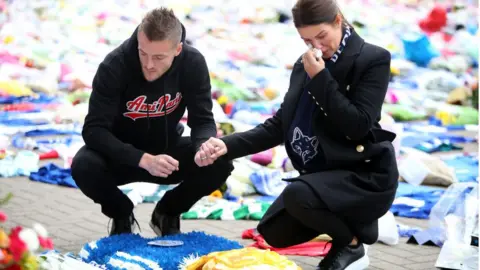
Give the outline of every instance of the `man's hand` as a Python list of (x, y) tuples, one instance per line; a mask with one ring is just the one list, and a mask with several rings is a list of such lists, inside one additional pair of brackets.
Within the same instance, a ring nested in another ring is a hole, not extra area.
[(302, 57), (302, 61), (304, 66), (305, 71), (306, 71), (310, 78), (312, 78), (315, 76), (325, 68), (325, 64), (324, 60), (320, 57), (318, 60), (315, 55), (315, 54), (312, 50), (308, 50)]
[(227, 148), (224, 142), (217, 138), (212, 137), (208, 141), (204, 142), (198, 151), (195, 156), (195, 163), (200, 167), (208, 166), (212, 164), (220, 157), (227, 153)]
[(159, 155), (155, 156), (148, 154), (144, 154), (141, 159), (139, 165), (142, 168), (146, 170), (153, 176), (161, 177), (166, 178), (174, 172), (179, 170), (179, 162), (171, 157), (167, 155)]

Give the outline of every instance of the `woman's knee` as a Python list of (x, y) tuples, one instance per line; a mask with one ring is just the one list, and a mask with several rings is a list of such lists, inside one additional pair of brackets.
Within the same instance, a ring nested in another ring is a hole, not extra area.
[(283, 193), (283, 201), (284, 205), (288, 212), (292, 213), (297, 212), (302, 209), (305, 209), (311, 207), (311, 201), (315, 195), (309, 186), (305, 183), (301, 181), (297, 181), (291, 183), (284, 188)]
[(379, 237), (378, 220), (368, 224), (354, 224), (351, 229), (360, 242), (365, 243), (363, 244), (371, 245), (377, 242)]
[(358, 237), (357, 237), (360, 242), (363, 243), (367, 245), (371, 245), (375, 244), (378, 240), (378, 232), (377, 234), (367, 235), (362, 235)]
[(278, 213), (276, 217), (272, 217), (268, 220), (263, 220), (257, 225), (257, 230), (269, 245), (276, 248), (285, 248), (293, 245), (291, 244), (296, 241), (297, 235), (292, 235), (292, 230), (297, 232), (297, 228), (303, 228), (303, 226), (296, 216), (302, 217), (304, 212), (303, 209), (307, 206), (308, 200), (303, 200), (302, 198), (306, 188), (310, 188), (305, 183), (298, 181), (290, 184), (284, 189), (281, 195), (284, 209), (282, 213)]
[(291, 244), (286, 242), (284, 237), (281, 237), (283, 236), (277, 232), (279, 231), (272, 226), (281, 226), (281, 224), (277, 224), (270, 222), (265, 224), (260, 224), (257, 226), (257, 230), (263, 238), (267, 244), (275, 248), (285, 248), (291, 246)]

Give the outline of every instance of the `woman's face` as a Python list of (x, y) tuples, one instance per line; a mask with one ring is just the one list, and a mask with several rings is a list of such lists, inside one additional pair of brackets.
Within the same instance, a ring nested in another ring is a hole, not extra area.
[(297, 29), (301, 37), (307, 45), (310, 44), (314, 47), (322, 51), (324, 60), (325, 59), (331, 58), (338, 48), (342, 37), (342, 22), (341, 17), (342, 16), (338, 15), (333, 23), (324, 23), (316, 25), (308, 26), (301, 27)]

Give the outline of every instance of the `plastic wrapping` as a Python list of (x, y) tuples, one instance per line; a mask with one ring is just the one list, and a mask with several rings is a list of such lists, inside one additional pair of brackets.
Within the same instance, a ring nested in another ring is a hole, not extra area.
[(436, 267), (462, 270), (471, 269), (478, 269), (478, 248), (470, 245), (472, 236), (477, 227), (479, 210), (478, 183), (458, 183), (451, 186), (432, 209), (429, 222), (431, 227), (440, 228), (445, 240), (435, 265)]
[[(432, 209), (429, 220), (429, 225), (432, 227), (439, 227), (446, 231), (446, 238), (460, 242), (470, 242), (465, 238), (468, 234), (468, 240), (473, 230), (474, 220), (478, 218), (478, 183), (455, 183), (448, 188), (438, 202)], [(474, 203), (476, 200), (477, 204), (476, 208)]]

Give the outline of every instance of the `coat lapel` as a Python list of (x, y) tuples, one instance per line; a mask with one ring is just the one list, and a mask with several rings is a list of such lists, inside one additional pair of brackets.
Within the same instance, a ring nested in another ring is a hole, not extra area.
[(304, 69), (303, 65), (300, 61), (301, 57), (295, 64), (293, 68), (289, 88), (285, 96), (284, 100), (284, 104), (282, 110), (282, 117), (283, 129), (286, 134), (289, 129), (290, 125), (293, 120), (303, 88), (306, 77), (306, 73)]
[(338, 60), (333, 67), (329, 70), (332, 76), (337, 82), (339, 86), (340, 90), (344, 95), (345, 86), (350, 82), (347, 82), (347, 78), (352, 68), (356, 58), (360, 52), (364, 44), (364, 40), (354, 31), (352, 29), (352, 34), (348, 40), (346, 46), (344, 50), (340, 55)]

